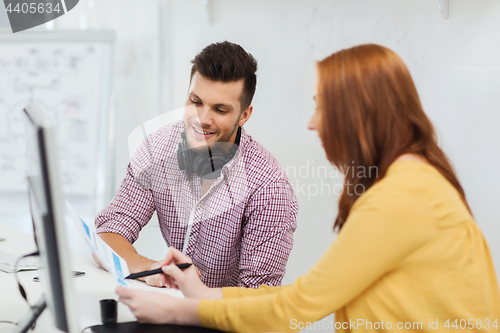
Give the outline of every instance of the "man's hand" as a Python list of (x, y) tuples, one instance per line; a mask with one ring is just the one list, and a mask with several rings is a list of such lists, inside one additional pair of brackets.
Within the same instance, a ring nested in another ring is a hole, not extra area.
[(180, 289), (186, 298), (194, 298), (198, 299), (209, 298), (222, 298), (222, 292), (220, 288), (209, 288), (202, 283), (200, 279), (201, 275), (197, 268), (193, 265), (188, 268), (183, 270), (180, 269), (175, 265), (183, 263), (192, 263), (192, 260), (181, 252), (173, 247), (170, 247), (164, 260), (160, 261), (159, 264), (165, 274), (166, 280), (166, 286), (173, 288)]
[[(168, 286), (167, 281), (168, 277), (164, 274), (154, 274), (156, 275), (151, 275), (144, 278), (143, 281), (145, 281), (148, 285), (157, 287), (161, 287)], [(153, 270), (161, 267), (160, 262), (156, 262), (151, 265), (151, 266), (149, 270)]]
[[(99, 233), (98, 235), (114, 250), (127, 262), (130, 273), (135, 273), (148, 270), (159, 268), (159, 263), (155, 261), (139, 255), (131, 243), (121, 235), (112, 233)], [(162, 287), (166, 285), (166, 277), (162, 274), (155, 275), (144, 278), (140, 278), (140, 280), (144, 281), (151, 286)], [(94, 255), (94, 259), (102, 268), (101, 264)]]
[(103, 265), (102, 265), (100, 261), (94, 253), (92, 251), (92, 255), (94, 260), (98, 265), (104, 269), (105, 269)]
[[(165, 287), (179, 289), (173, 282), (170, 276), (165, 274), (156, 274), (148, 276), (143, 279), (148, 285), (159, 287)], [(186, 259), (182, 263), (192, 262), (192, 260), (173, 247), (170, 247), (167, 252), (166, 258), (161, 261), (152, 264), (149, 270), (152, 270), (168, 265), (173, 259), (171, 252), (175, 251), (181, 255)], [(201, 274), (197, 268), (193, 266), (196, 270), (198, 277), (201, 277)], [(179, 261), (175, 264), (180, 263)]]

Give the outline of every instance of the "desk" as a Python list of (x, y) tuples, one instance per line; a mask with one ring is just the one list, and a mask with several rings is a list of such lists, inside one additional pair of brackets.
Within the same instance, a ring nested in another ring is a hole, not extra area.
[[(109, 298), (118, 299), (114, 291), (117, 283), (113, 276), (102, 269), (94, 262), (85, 243), (78, 239), (72, 239), (71, 249), (77, 248), (81, 251), (71, 251), (74, 263), (73, 269), (87, 272), (85, 276), (73, 279), (80, 311), (80, 325), (82, 329), (88, 326), (101, 324), (99, 300)], [(7, 273), (0, 271), (0, 320), (16, 322), (27, 312), (29, 307), (20, 294), (13, 273)], [(19, 255), (31, 252), (35, 249), (33, 236), (19, 230), (15, 229), (0, 221), (0, 235), (7, 239), (0, 242), (0, 250)], [(19, 272), (19, 278), (27, 293), (30, 302), (34, 304), (43, 293), (43, 283), (33, 282), (33, 277), (38, 275), (37, 271)], [(53, 324), (51, 311), (47, 308), (38, 319), (34, 332), (60, 332)], [(132, 281), (133, 288), (155, 291), (165, 293), (178, 297), (183, 297), (181, 291), (150, 287), (139, 281)], [(119, 302), (118, 307), (118, 322), (127, 322), (136, 320), (128, 307)], [(214, 332), (210, 330), (175, 327), (175, 332)], [(14, 328), (13, 324), (0, 323), (0, 333), (11, 332)]]

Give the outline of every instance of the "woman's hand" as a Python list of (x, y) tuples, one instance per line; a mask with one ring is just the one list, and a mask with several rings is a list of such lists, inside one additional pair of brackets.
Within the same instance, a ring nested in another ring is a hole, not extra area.
[(175, 304), (178, 299), (161, 293), (137, 290), (118, 286), (116, 292), (119, 296), (119, 301), (128, 306), (139, 322), (158, 324), (174, 323), (173, 313), (170, 309), (175, 308)]
[(119, 286), (115, 291), (119, 296), (119, 301), (128, 306), (138, 321), (142, 323), (161, 324), (176, 324), (198, 326), (200, 325), (197, 312), (198, 305), (198, 301), (193, 300), (181, 299), (173, 297), (160, 293), (132, 289)]
[[(148, 285), (158, 287), (165, 287), (179, 289), (172, 281), (168, 275), (162, 274), (156, 274), (152, 275), (139, 279), (145, 281)], [(171, 263), (173, 259), (172, 255), (172, 251), (176, 251), (177, 253), (181, 255), (180, 259), (184, 263), (191, 263), (192, 261), (190, 258), (184, 255), (179, 251), (173, 247), (169, 247), (166, 257), (162, 260), (157, 262), (152, 263), (149, 270), (153, 270), (167, 265)], [(201, 277), (200, 272), (196, 269), (199, 277)], [(176, 261), (175, 264), (182, 263)]]
[(209, 298), (222, 298), (222, 292), (220, 288), (209, 288), (202, 283), (200, 279), (201, 275), (198, 270), (194, 265), (186, 269), (182, 270), (177, 267), (176, 264), (187, 263), (192, 263), (191, 259), (183, 254), (183, 253), (172, 247), (170, 247), (164, 260), (159, 263), (166, 277), (166, 284), (168, 287), (180, 289), (186, 298), (194, 298), (198, 299)]

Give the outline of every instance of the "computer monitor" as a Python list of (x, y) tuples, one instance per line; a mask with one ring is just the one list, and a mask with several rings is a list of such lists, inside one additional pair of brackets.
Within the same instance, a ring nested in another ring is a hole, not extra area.
[[(45, 306), (45, 301), (52, 313), (55, 326), (62, 331), (71, 333), (79, 331), (79, 323), (76, 316), (77, 312), (73, 288), (72, 276), (64, 222), (63, 201), (59, 179), (55, 125), (48, 116), (37, 105), (28, 105), (24, 110), (25, 135), (27, 152), (28, 189), (35, 236), (40, 258), (39, 269), (43, 286), (45, 298), (39, 302), (37, 311), (29, 309), (33, 312), (41, 312)], [(26, 323), (34, 320), (28, 312)], [(24, 329), (18, 326), (20, 332)]]

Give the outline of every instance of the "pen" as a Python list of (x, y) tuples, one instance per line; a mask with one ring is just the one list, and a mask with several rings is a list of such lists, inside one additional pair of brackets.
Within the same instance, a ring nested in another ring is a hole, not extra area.
[[(156, 274), (163, 273), (162, 268), (158, 268), (153, 270), (145, 271), (131, 274), (124, 278), (127, 279), (136, 279), (142, 277), (148, 276)], [(180, 264), (175, 265), (180, 269), (184, 269), (189, 267), (193, 264), (191, 263), (184, 263)]]
[[(74, 278), (75, 277), (85, 276), (85, 272), (81, 271), (73, 271)], [(34, 276), (36, 277), (33, 277), (33, 281), (35, 282), (39, 282), (40, 281), (38, 276)]]

